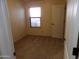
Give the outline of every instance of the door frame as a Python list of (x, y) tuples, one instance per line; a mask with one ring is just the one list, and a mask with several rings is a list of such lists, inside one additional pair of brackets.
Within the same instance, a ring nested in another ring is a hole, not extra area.
[(13, 56), (14, 51), (14, 47), (12, 33), (11, 28), (10, 24), (11, 26), (10, 22), (9, 13), (8, 11), (7, 0), (0, 0), (0, 58), (3, 59), (16, 59), (14, 55)]

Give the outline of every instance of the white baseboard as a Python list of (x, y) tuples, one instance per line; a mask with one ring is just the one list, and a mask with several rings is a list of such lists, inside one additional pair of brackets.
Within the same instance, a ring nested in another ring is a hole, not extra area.
[(63, 36), (63, 34), (55, 34), (57, 35), (53, 34), (52, 37), (61, 39), (65, 38)]
[(67, 46), (65, 43), (64, 47), (65, 45), (64, 54), (64, 59), (69, 59), (68, 51)]

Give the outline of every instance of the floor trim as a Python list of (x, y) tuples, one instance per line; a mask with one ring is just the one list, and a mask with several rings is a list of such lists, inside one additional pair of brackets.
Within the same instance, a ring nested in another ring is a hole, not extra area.
[(68, 51), (66, 43), (63, 45), (65, 46), (64, 53), (64, 59), (69, 59)]

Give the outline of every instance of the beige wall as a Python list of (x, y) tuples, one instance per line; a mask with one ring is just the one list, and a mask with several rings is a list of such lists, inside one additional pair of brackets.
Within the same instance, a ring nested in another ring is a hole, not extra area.
[[(48, 10), (50, 8), (48, 6), (46, 6), (47, 4), (43, 4), (43, 2), (41, 1), (40, 2), (31, 2), (31, 3), (29, 3), (26, 5), (26, 10), (27, 10), (27, 12), (28, 12), (28, 11), (30, 7), (33, 7), (33, 6), (40, 6), (42, 10), (41, 27), (40, 28), (30, 28), (30, 21), (28, 17), (29, 17), (29, 13), (26, 13), (28, 15), (26, 16), (27, 19), (26, 19), (27, 20), (27, 24), (28, 26), (27, 26), (28, 34), (31, 34), (31, 35), (43, 35), (43, 36), (49, 36), (50, 34), (49, 32), (50, 32), (50, 29), (49, 29), (49, 23), (48, 22), (50, 21), (48, 19), (49, 19), (48, 16), (50, 16), (50, 15), (48, 15), (50, 13)], [(45, 8), (47, 7), (48, 9)], [(28, 17), (27, 17), (28, 16)]]
[[(52, 6), (55, 5), (53, 6), (57, 5), (61, 5), (65, 6), (65, 1), (58, 1), (60, 0), (56, 1), (42, 0), (44, 1), (30, 1), (26, 3), (26, 14), (27, 28), (28, 34), (35, 35), (49, 36), (52, 36), (53, 33), (52, 32), (53, 28), (52, 30), (51, 23), (52, 25), (51, 21), (53, 20), (52, 17)], [(41, 23), (41, 27), (39, 28), (30, 28), (30, 21), (28, 17), (29, 17), (29, 15), (28, 11), (30, 7), (34, 7), (32, 6), (40, 6), (42, 10), (42, 14)], [(60, 23), (63, 25), (65, 24)], [(65, 16), (63, 15), (62, 15), (63, 17)], [(64, 19), (63, 20), (64, 22)], [(62, 28), (63, 30), (63, 27)], [(56, 35), (56, 34), (55, 33), (55, 35)], [(60, 35), (61, 35), (61, 34), (60, 33)]]
[(20, 39), (24, 36), (26, 35), (26, 31), (25, 18), (25, 14), (23, 2), (22, 4), (20, 0), (7, 0), (8, 4), (9, 14), (10, 12), (10, 18), (12, 30), (14, 41), (16, 41)]
[[(51, 28), (51, 21), (53, 20), (52, 17), (52, 5), (65, 5), (65, 0), (59, 0), (61, 1), (57, 0), (44, 0), (40, 1), (42, 0), (37, 1), (33, 0), (26, 0), (26, 3), (25, 8), (23, 4), (25, 3), (20, 3), (24, 1), (16, 0), (7, 0), (9, 9), (10, 17), (11, 24), (12, 30), (14, 41), (16, 41), (20, 39), (27, 34), (34, 35), (50, 36), (52, 35)], [(28, 11), (29, 7), (33, 7), (34, 6), (40, 6), (42, 10), (41, 26), (40, 28), (30, 28), (29, 14)]]

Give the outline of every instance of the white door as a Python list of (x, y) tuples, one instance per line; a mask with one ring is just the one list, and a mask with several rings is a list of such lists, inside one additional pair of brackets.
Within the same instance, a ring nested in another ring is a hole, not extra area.
[(61, 38), (63, 38), (64, 32), (64, 20), (65, 10), (65, 6), (63, 5), (53, 5), (52, 8), (52, 20), (51, 24), (52, 30), (52, 37)]
[[(75, 56), (72, 55), (73, 51), (74, 50), (72, 49), (77, 47), (77, 42), (78, 38), (79, 26), (78, 28), (79, 24), (79, 0), (67, 0), (67, 10), (66, 14), (67, 12), (66, 17), (66, 25), (65, 38), (65, 59), (76, 59)], [(78, 8), (78, 9), (77, 10), (77, 8)]]
[(7, 5), (6, 0), (0, 0), (0, 59), (14, 59), (14, 54), (13, 56), (14, 48), (12, 37), (10, 26), (10, 24), (8, 20), (9, 19), (8, 14)]

